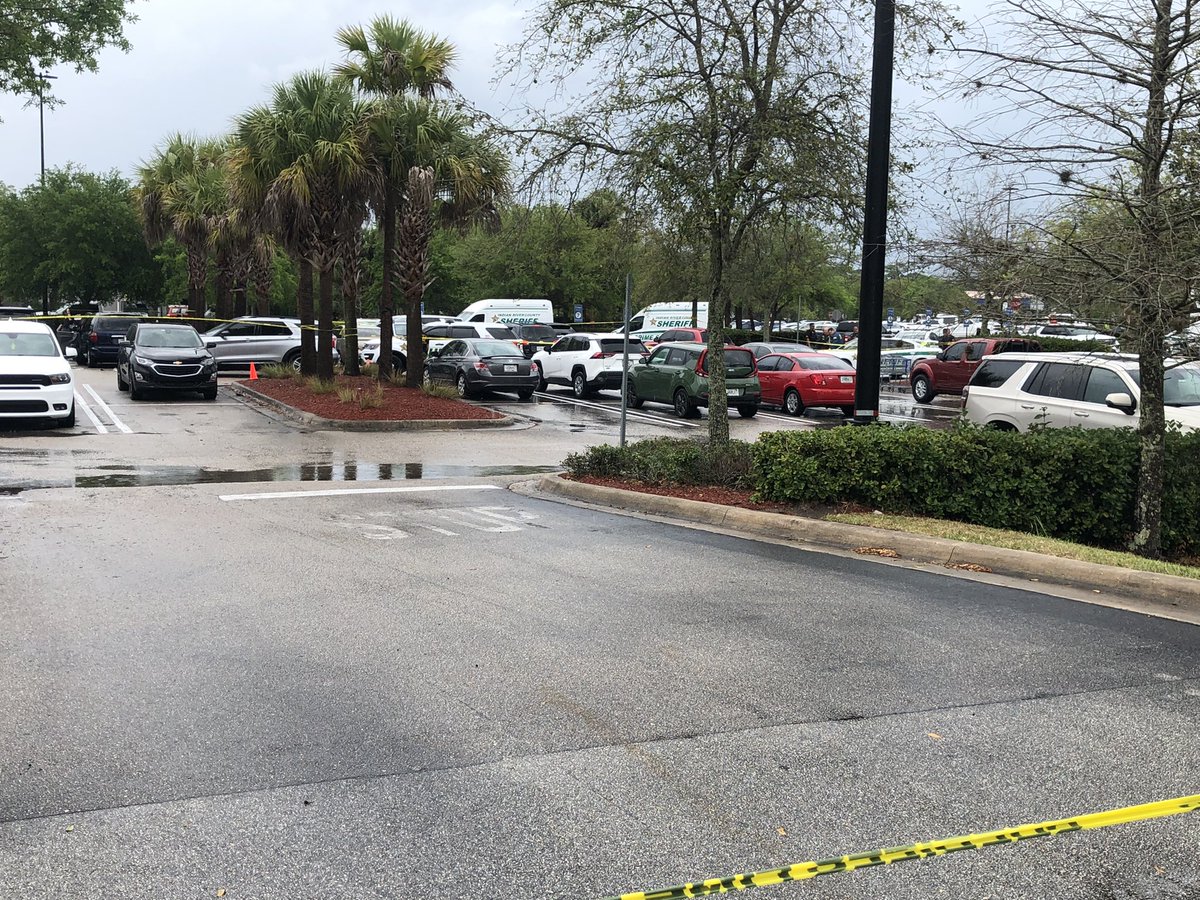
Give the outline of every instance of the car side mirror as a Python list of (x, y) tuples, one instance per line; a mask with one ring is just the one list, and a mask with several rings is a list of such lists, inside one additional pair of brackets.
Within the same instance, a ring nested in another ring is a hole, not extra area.
[(121, 339), (118, 343), (118, 347), (124, 348), (128, 348), (132, 344), (126, 339)]
[(1136, 410), (1136, 403), (1129, 393), (1121, 392), (1117, 392), (1106, 395), (1105, 402), (1108, 407), (1118, 409), (1124, 412), (1128, 415), (1133, 415)]
[(65, 347), (64, 355), (67, 360), (78, 358), (78, 352), (75, 347), (71, 346)]
[(436, 358), (440, 356), (442, 352), (441, 349), (433, 349), (426, 355), (430, 358)]

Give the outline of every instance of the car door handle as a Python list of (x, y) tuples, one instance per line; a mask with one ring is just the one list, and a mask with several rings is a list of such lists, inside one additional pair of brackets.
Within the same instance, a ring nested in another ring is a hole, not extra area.
[(1037, 407), (1035, 405), (1031, 405), (1021, 404), (1021, 408), (1023, 409), (1030, 410), (1034, 409)]
[(1084, 418), (1090, 417), (1090, 414), (1085, 412), (1075, 411), (1073, 416)]

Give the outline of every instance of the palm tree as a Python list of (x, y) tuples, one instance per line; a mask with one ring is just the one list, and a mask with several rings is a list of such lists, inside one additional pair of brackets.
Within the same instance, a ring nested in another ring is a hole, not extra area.
[[(385, 14), (373, 19), (367, 27), (355, 26), (341, 29), (336, 36), (348, 56), (345, 62), (335, 67), (335, 75), (366, 93), (394, 102), (405, 96), (433, 97), (437, 91), (452, 87), (447, 75), (455, 57), (454, 45)], [(382, 250), (382, 287), (379, 308), (383, 323), (389, 323), (394, 312), (394, 271), (398, 201), (407, 181), (410, 165), (404, 165), (391, 152), (394, 141), (382, 140), (376, 144), (375, 168), (382, 189), (373, 204), (381, 224)], [(387, 377), (391, 371), (391, 329), (385, 326), (381, 331), (379, 377)], [(421, 333), (419, 328), (407, 332), (414, 337)]]
[[(490, 140), (472, 133), (468, 118), (433, 101), (406, 98), (399, 101), (384, 101), (388, 114), (373, 120), (372, 137), (374, 146), (387, 141), (387, 149), (382, 155), (404, 168), (407, 181), (402, 201), (397, 254), (397, 281), (406, 300), (407, 334), (420, 335), (422, 298), (429, 283), (429, 247), (436, 213), (441, 222), (458, 224), (495, 218), (496, 203), (509, 193), (508, 161)], [(424, 344), (418, 340), (408, 341), (406, 384), (411, 387), (420, 385), (424, 364)]]
[(203, 141), (181, 134), (174, 134), (150, 160), (139, 167), (135, 198), (148, 244), (155, 247), (171, 235), (183, 246), (187, 257), (189, 306), (195, 313), (204, 311), (208, 270), (210, 230), (213, 216), (223, 207), (224, 181), (221, 166), (222, 144), (215, 141)]
[(275, 87), (270, 107), (255, 107), (237, 119), (236, 131), (239, 145), (232, 158), (239, 194), (248, 205), (261, 200), (264, 213), (288, 247), (294, 248), (301, 262), (301, 286), (298, 301), (304, 319), (306, 262), (319, 280), (315, 374), (322, 379), (333, 378), (333, 270), (340, 253), (345, 222), (344, 207), (370, 194), (373, 176), (364, 156), (365, 105), (354, 98), (349, 85), (322, 72), (304, 72)]

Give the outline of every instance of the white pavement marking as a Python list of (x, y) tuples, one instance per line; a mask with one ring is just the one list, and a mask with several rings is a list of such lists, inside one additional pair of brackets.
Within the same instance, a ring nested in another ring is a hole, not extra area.
[(75, 399), (77, 404), (81, 407), (96, 429), (98, 434), (108, 434), (108, 428), (102, 424), (78, 391), (75, 391)]
[(420, 523), (413, 523), (414, 526), (445, 536), (458, 536), (458, 533), (436, 526)]
[(132, 430), (121, 421), (112, 410), (92, 387), (91, 385), (84, 385), (85, 389), (89, 392), (97, 403), (109, 418), (112, 424), (124, 434), (133, 434)]
[[(572, 398), (562, 398), (544, 392), (539, 395), (545, 399), (578, 406), (605, 411), (611, 414), (620, 415), (620, 406), (613, 406), (577, 400)], [(703, 426), (695, 423), (668, 420), (663, 418), (629, 410), (626, 415), (631, 418), (649, 422), (663, 426), (681, 428), (698, 428)]]
[(492, 485), (444, 485), (438, 486), (371, 488), (337, 489), (244, 494), (220, 495), (219, 500), (226, 501), (259, 500), (322, 497), (353, 495), (455, 491), (501, 490), (500, 486)]

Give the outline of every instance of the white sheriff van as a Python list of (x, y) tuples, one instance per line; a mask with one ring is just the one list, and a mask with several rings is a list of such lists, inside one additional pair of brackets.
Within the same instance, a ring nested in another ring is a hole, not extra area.
[[(652, 304), (638, 311), (630, 320), (630, 337), (644, 341), (654, 341), (665, 331), (669, 329), (693, 327), (692, 316), (693, 304), (689, 301)], [(697, 307), (697, 319), (694, 327), (704, 329), (708, 324), (708, 302), (698, 302)], [(623, 333), (623, 329), (618, 329), (616, 333)]]
[(481, 322), (487, 324), (553, 324), (553, 304), (547, 299), (484, 299), (470, 304), (460, 312), (458, 318), (463, 322)]

